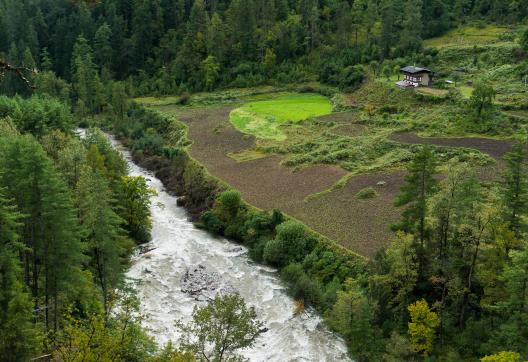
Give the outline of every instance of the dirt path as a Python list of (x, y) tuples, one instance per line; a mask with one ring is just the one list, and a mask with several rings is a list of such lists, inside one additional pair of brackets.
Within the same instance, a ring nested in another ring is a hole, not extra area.
[(394, 141), (402, 143), (415, 144), (429, 144), (438, 146), (449, 147), (472, 148), (487, 154), (496, 159), (500, 159), (507, 153), (511, 151), (512, 145), (511, 141), (489, 139), (485, 138), (470, 137), (464, 138), (456, 138), (420, 137), (413, 133), (394, 133), (388, 138)]

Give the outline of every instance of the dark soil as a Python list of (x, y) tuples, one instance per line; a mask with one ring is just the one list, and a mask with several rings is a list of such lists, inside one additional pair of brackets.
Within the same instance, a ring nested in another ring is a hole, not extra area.
[[(343, 188), (302, 204), (297, 204), (285, 210), (304, 222), (315, 230), (338, 242), (342, 245), (363, 255), (372, 257), (381, 247), (389, 244), (394, 235), (389, 228), (390, 224), (399, 220), (401, 210), (393, 206), (394, 197), (398, 194), (403, 182), (405, 172), (399, 171), (356, 176), (350, 179)], [(378, 192), (379, 196), (371, 199), (362, 200), (357, 198), (355, 194), (367, 187), (372, 187)], [(386, 183), (382, 186), (376, 185), (381, 181)]]

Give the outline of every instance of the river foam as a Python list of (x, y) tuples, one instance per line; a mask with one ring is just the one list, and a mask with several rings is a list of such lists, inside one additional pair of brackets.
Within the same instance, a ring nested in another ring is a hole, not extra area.
[(256, 264), (249, 259), (246, 249), (220, 238), (216, 238), (202, 230), (196, 229), (188, 219), (184, 209), (176, 206), (176, 198), (166, 193), (160, 180), (131, 161), (130, 154), (114, 140), (110, 139), (114, 146), (122, 152), (129, 165), (131, 175), (146, 177), (149, 186), (157, 191), (158, 195), (153, 197), (151, 209), (153, 222), (152, 241), (144, 247), (144, 253), (137, 253), (133, 258), (131, 267), (126, 276), (139, 281), (138, 294), (141, 305), (141, 313), (146, 316), (144, 326), (159, 344), (163, 344), (169, 341), (177, 342), (180, 335), (175, 325), (176, 320), (189, 321), (194, 307), (204, 305), (205, 301), (196, 298), (182, 291), (182, 280), (188, 270), (200, 266), (217, 277), (219, 283), (235, 288), (249, 306), (253, 306), (268, 330), (260, 335), (252, 348), (244, 350), (239, 353), (251, 361), (349, 361), (344, 341), (326, 328), (317, 314), (310, 310), (300, 315), (294, 315), (295, 306), (292, 299), (286, 293), (285, 288), (274, 269)]

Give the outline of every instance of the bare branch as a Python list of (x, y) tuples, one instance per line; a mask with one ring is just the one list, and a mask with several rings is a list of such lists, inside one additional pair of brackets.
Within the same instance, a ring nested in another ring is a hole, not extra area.
[(16, 67), (10, 64), (6, 61), (2, 59), (0, 59), (0, 79), (3, 77), (6, 72), (10, 72), (13, 73), (19, 78), (29, 87), (32, 89), (36, 89), (37, 88), (33, 85), (32, 85), (28, 78), (24, 75), (24, 72), (36, 73), (36, 70), (33, 70), (26, 67)]

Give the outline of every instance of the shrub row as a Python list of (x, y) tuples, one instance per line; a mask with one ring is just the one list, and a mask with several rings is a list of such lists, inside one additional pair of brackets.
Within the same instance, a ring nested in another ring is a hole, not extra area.
[[(188, 144), (185, 132), (180, 132), (177, 137), (170, 130), (182, 125), (177, 121), (159, 113), (143, 109), (137, 109), (129, 113), (129, 121), (114, 123), (114, 131), (132, 150), (135, 159), (143, 166), (155, 172), (156, 176), (164, 182), (166, 188), (180, 196), (180, 204), (188, 210), (196, 222), (197, 226), (246, 246), (253, 260), (278, 268), (283, 281), (287, 284), (292, 296), (315, 308), (324, 315), (330, 312), (336, 300), (338, 291), (344, 290), (346, 279), (366, 273), (367, 261), (363, 258), (310, 230), (302, 224), (289, 218), (278, 210), (264, 211), (256, 209), (243, 201), (239, 192), (228, 188), (224, 183), (213, 177), (197, 162), (188, 155), (184, 145)], [(146, 139), (162, 138), (163, 142), (146, 142)], [(179, 147), (173, 147), (176, 143)]]

